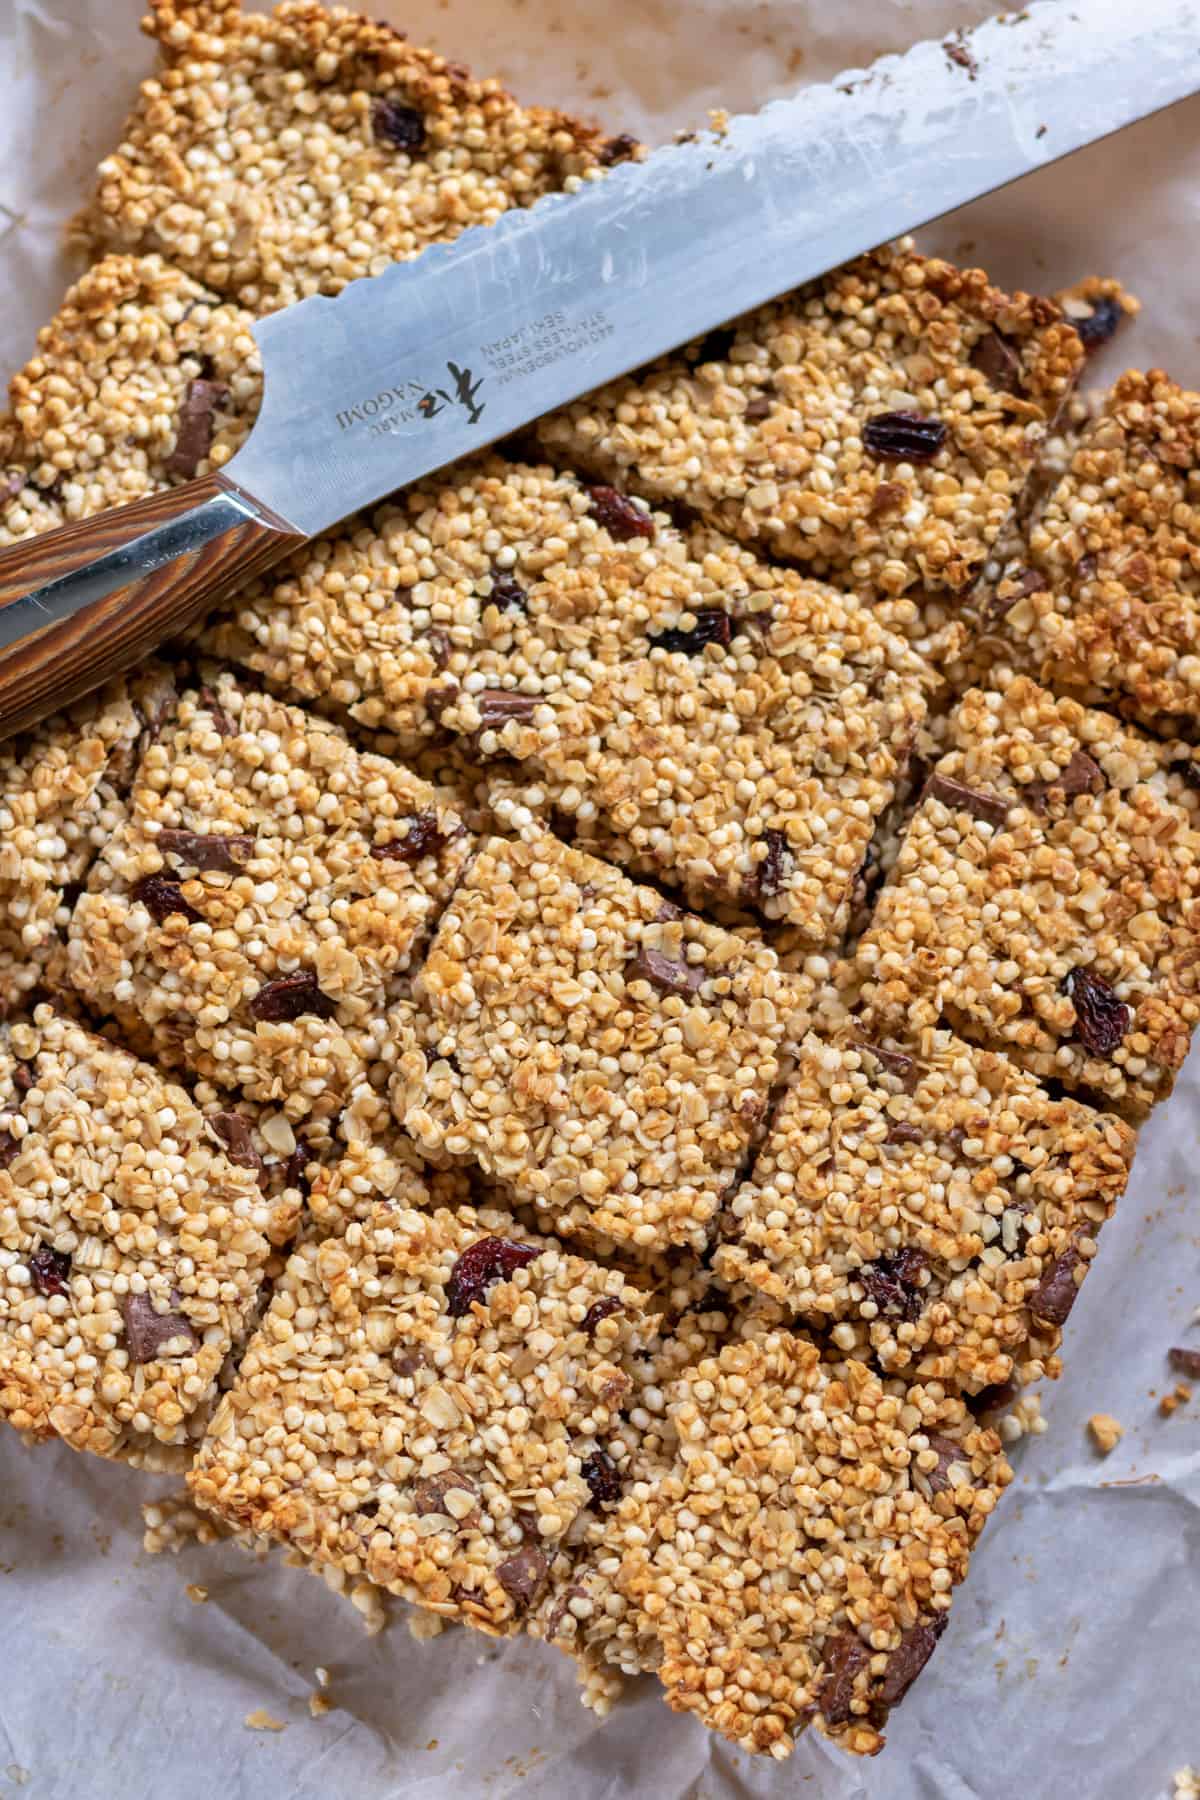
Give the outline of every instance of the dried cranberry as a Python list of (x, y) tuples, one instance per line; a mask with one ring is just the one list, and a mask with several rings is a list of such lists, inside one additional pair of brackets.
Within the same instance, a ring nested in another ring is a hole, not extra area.
[(390, 96), (378, 96), (372, 106), (372, 127), (375, 140), (409, 153), (414, 153), (424, 148), (427, 140), (426, 120), (420, 111)]
[(933, 416), (912, 412), (898, 411), (875, 416), (866, 422), (863, 432), (864, 447), (873, 455), (881, 460), (914, 463), (931, 462), (942, 449), (947, 437), (947, 428), (944, 422)]
[(882, 1316), (901, 1318), (911, 1323), (919, 1317), (924, 1306), (918, 1279), (926, 1265), (925, 1253), (915, 1248), (905, 1248), (863, 1265), (857, 1272), (857, 1277)]
[(184, 899), (181, 883), (161, 874), (153, 874), (141, 878), (132, 888), (131, 897), (145, 906), (157, 923), (163, 925), (171, 915), (180, 915), (189, 923), (202, 922), (202, 915)]
[(199, 833), (181, 829), (166, 828), (159, 832), (156, 842), (163, 854), (175, 857), (178, 861), (199, 871), (240, 872), (242, 865), (255, 854), (256, 840), (251, 834)]
[(68, 1294), (67, 1284), (71, 1271), (72, 1259), (70, 1254), (59, 1252), (42, 1243), (31, 1255), (28, 1265), (35, 1289), (42, 1295)]
[(817, 1697), (818, 1707), (827, 1725), (836, 1726), (845, 1723), (850, 1717), (855, 1677), (870, 1661), (871, 1651), (856, 1634), (847, 1631), (837, 1634), (826, 1647), (823, 1660), (827, 1672)]
[(933, 1619), (920, 1622), (903, 1632), (899, 1646), (890, 1655), (879, 1692), (879, 1700), (889, 1708), (898, 1705), (929, 1660), (947, 1624), (947, 1615), (942, 1614)]
[(704, 982), (706, 975), (705, 966), (674, 959), (656, 950), (642, 947), (634, 959), (631, 968), (630, 980), (644, 980), (661, 992), (689, 996), (695, 993)]
[(585, 1315), (581, 1323), (581, 1330), (590, 1338), (594, 1336), (596, 1328), (603, 1319), (624, 1310), (622, 1303), (613, 1296), (605, 1296), (593, 1303)]
[(500, 610), (527, 613), (527, 593), (511, 572), (493, 570), (490, 600)]
[(208, 455), (212, 441), (215, 410), (227, 400), (230, 391), (224, 383), (198, 378), (189, 382), (181, 408), (175, 444), (165, 463), (166, 472), (188, 479), (195, 475), (199, 463)]
[(507, 1279), (517, 1270), (534, 1260), (540, 1252), (534, 1245), (493, 1237), (485, 1237), (468, 1246), (457, 1259), (446, 1287), (447, 1309), (451, 1317), (461, 1317), (469, 1312), (473, 1304), (481, 1302), (489, 1286), (498, 1279)]
[(435, 809), (429, 808), (408, 817), (404, 822), (408, 829), (403, 837), (370, 847), (370, 856), (380, 860), (395, 860), (411, 865), (438, 851), (446, 840), (440, 828)]
[(1168, 1362), (1173, 1371), (1189, 1379), (1200, 1380), (1200, 1349), (1184, 1347), (1172, 1347), (1168, 1352)]
[(1092, 353), (1111, 340), (1124, 320), (1125, 312), (1117, 299), (1106, 295), (1095, 302), (1091, 313), (1087, 317), (1072, 321), (1087, 352)]
[(327, 1019), (336, 1015), (336, 1002), (319, 989), (315, 973), (309, 970), (299, 970), (291, 974), (266, 982), (249, 1001), (249, 1010), (254, 1018), (262, 1022), (288, 1022), (308, 1013)]
[(591, 1493), (591, 1507), (595, 1509), (615, 1504), (620, 1499), (621, 1481), (617, 1467), (603, 1449), (597, 1449), (582, 1462), (581, 1471)]
[(587, 488), (592, 515), (617, 541), (624, 542), (637, 537), (652, 539), (655, 533), (653, 518), (625, 495), (608, 485), (594, 485)]
[(650, 645), (672, 653), (695, 654), (709, 644), (728, 646), (732, 635), (732, 623), (728, 614), (721, 608), (706, 608), (695, 611), (695, 625), (690, 628), (672, 627), (649, 637)]
[(1078, 967), (1065, 976), (1062, 987), (1075, 1009), (1074, 1036), (1092, 1055), (1109, 1058), (1123, 1040), (1132, 1022), (1132, 1009), (1118, 998), (1107, 981), (1087, 967)]

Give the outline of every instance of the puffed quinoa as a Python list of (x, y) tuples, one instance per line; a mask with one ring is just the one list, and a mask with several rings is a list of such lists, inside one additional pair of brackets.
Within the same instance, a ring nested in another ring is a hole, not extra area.
[(528, 1236), (504, 1213), (381, 1205), (368, 1220), (351, 1222), (343, 1237), (300, 1246), (278, 1284), (262, 1327), (245, 1354), (237, 1380), (212, 1422), (188, 1484), (198, 1503), (228, 1523), (285, 1540), (315, 1563), (330, 1563), (450, 1618), (498, 1635), (513, 1633), (539, 1596), (557, 1550), (576, 1516), (618, 1481), (626, 1450), (617, 1422), (632, 1385), (624, 1365), (637, 1346), (642, 1297), (619, 1273), (568, 1255), (547, 1239)]
[(538, 774), (549, 805), (567, 819), (608, 829), (622, 862), (680, 886), (694, 906), (717, 899), (793, 925), (812, 944), (827, 945), (841, 934), (855, 877), (921, 724), (933, 671), (858, 598), (762, 562), (712, 531), (678, 529), (665, 514), (637, 512), (647, 534), (627, 535), (576, 477), (489, 458), (456, 467), (450, 480), (409, 490), (368, 523), (356, 522), (304, 549), (283, 572), (254, 585), (207, 635), (206, 645), (290, 690), (346, 711), (357, 723), (395, 733), (402, 750), (449, 731), (474, 744), (485, 759), (505, 754)]
[(188, 1094), (154, 1070), (42, 1005), (31, 1019), (0, 1024), (0, 1417), (37, 1439), (57, 1435), (74, 1448), (138, 1460), (138, 1448), (188, 1446), (214, 1397), (222, 1366), (251, 1323), (270, 1264), (271, 1203), (252, 1171), (232, 1160)]
[(411, 45), (387, 25), (306, 0), (286, 0), (270, 14), (243, 13), (238, 0), (215, 0), (202, 12), (180, 0), (152, 0), (144, 28), (160, 45), (161, 67), (144, 83), (117, 150), (102, 162), (95, 196), (76, 221), (75, 236), (91, 254), (110, 248), (160, 251), (195, 278), (259, 314), (313, 293), (335, 294), (342, 286), (551, 192), (568, 191), (622, 150), (597, 132), (552, 109), (520, 107), (495, 80), (474, 81), (461, 66)]
[(704, 1249), (722, 1197), (752, 1142), (780, 1068), (780, 1047), (788, 1030), (803, 1029), (812, 983), (782, 973), (771, 950), (683, 913), (603, 863), (544, 835), (530, 841), (486, 840), (446, 909), (413, 989), (415, 1006), (389, 1035), (409, 1035), (391, 1083), (395, 1116), (423, 1150), (476, 1162), (560, 1233), (605, 1236), (624, 1247)]
[[(982, 272), (924, 259), (907, 242), (876, 252), (539, 421), (538, 438), (547, 451), (658, 501), (682, 502), (731, 535), (853, 587), (896, 596), (912, 586), (958, 592), (971, 586), (1012, 509), (1048, 431), (1079, 373), (1084, 351), (1077, 334), (1051, 301), (998, 292)], [(903, 414), (921, 447), (893, 458), (884, 449), (888, 417)]]
[(942, 1031), (925, 1035), (919, 1058), (856, 1039), (809, 1036), (750, 1176), (726, 1204), (714, 1272), (740, 1290), (761, 1291), (813, 1326), (829, 1329), (842, 1349), (871, 1355), (885, 1371), (975, 1392), (1016, 1376), (1025, 1382), (1059, 1372), (1054, 1351), (1101, 1226), (1125, 1187), (1135, 1136), (1124, 1122), (1069, 1100), (1051, 1100), (1033, 1078), (999, 1054), (972, 1048)]
[(355, 749), (339, 728), (216, 673), (183, 694), (140, 761), (123, 824), (103, 850), (70, 922), (70, 967), (75, 986), (92, 1007), (120, 1022), (131, 1042), (152, 1044), (158, 1060), (280, 1109), (293, 1124), (311, 1115), (319, 1122), (338, 1112), (372, 1051), (371, 1037), (422, 951), (469, 855), (470, 841), (457, 816), (439, 804), (432, 788), (398, 764)]
[(950, 748), (930, 778), (855, 958), (870, 1039), (918, 1044), (923, 1033), (942, 1025), (1136, 1121), (1169, 1093), (1200, 1011), (1196, 980), (1200, 945), (1200, 797), (1190, 783), (1187, 747), (1150, 740), (1105, 714), (1050, 694), (1019, 676), (998, 692), (969, 691), (949, 723)]
[(32, 731), (0, 745), (0, 1015), (44, 981), (62, 946), (72, 890), (85, 879), (90, 865), (119, 826), (132, 773), (155, 722), (172, 699), (170, 677), (163, 667), (147, 662), (135, 674), (113, 683)]

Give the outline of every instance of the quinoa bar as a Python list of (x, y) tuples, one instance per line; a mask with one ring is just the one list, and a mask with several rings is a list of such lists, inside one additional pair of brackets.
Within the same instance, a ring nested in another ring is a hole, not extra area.
[(152, 0), (145, 28), (159, 43), (163, 63), (142, 88), (118, 149), (101, 164), (95, 197), (76, 222), (76, 234), (90, 254), (109, 248), (161, 252), (196, 279), (259, 314), (313, 293), (333, 294), (346, 284), (552, 191), (566, 191), (629, 148), (552, 110), (520, 107), (494, 80), (474, 81), (461, 66), (412, 46), (388, 25), (302, 0), (289, 0), (267, 15), (242, 11), (237, 0), (212, 0), (202, 10), (184, 0)]
[(1010, 1475), (994, 1434), (975, 1425), (962, 1400), (940, 1387), (883, 1379), (859, 1360), (831, 1361), (816, 1345), (784, 1330), (729, 1344), (681, 1377), (669, 1406), (680, 1447), (670, 1473), (644, 1507), (640, 1543), (629, 1530), (617, 1582), (634, 1607), (628, 1629), (652, 1635), (659, 1647), (658, 1675), (672, 1709), (693, 1713), (745, 1750), (786, 1757), (796, 1733), (812, 1721), (852, 1753), (872, 1754), (883, 1745), (881, 1726), (928, 1660), (945, 1623), (953, 1589), (966, 1573), (970, 1549)]
[(253, 1171), (233, 1155), (182, 1088), (43, 1004), (31, 1019), (0, 1024), (0, 1416), (37, 1439), (57, 1435), (76, 1449), (119, 1456), (143, 1443), (185, 1445), (213, 1395), (222, 1364), (251, 1319), (270, 1256), (272, 1205)]
[(49, 966), (61, 947), (73, 888), (83, 881), (91, 863), (123, 819), (123, 799), (144, 738), (171, 695), (167, 671), (148, 662), (138, 673), (109, 685), (65, 713), (0, 746), (0, 1013), (48, 980)]
[(996, 590), (995, 609), (1013, 654), (1054, 686), (1114, 705), (1151, 725), (1196, 741), (1200, 726), (1200, 394), (1183, 391), (1159, 370), (1143, 375), (1131, 370), (1118, 381), (1100, 414), (1083, 434), (1068, 467), (1031, 524), (1023, 557), (1010, 564)]
[(928, 1030), (945, 1025), (976, 1044), (1002, 1051), (1043, 1080), (1053, 1080), (1137, 1121), (1169, 1093), (1200, 1010), (1197, 994), (1200, 915), (1200, 798), (1190, 781), (1186, 747), (1149, 740), (1105, 714), (1053, 696), (1022, 675), (997, 692), (969, 691), (948, 726), (951, 747), (930, 778), (855, 959), (870, 1041), (919, 1045)]
[(131, 1041), (151, 1045), (158, 1060), (282, 1109), (290, 1121), (331, 1118), (365, 1068), (370, 1036), (419, 955), (469, 855), (469, 840), (457, 817), (439, 804), (432, 788), (398, 764), (355, 750), (337, 727), (215, 674), (182, 696), (142, 758), (129, 800), (127, 821), (104, 848), (72, 917), (69, 948), (74, 985), (95, 1009), (120, 1021)]
[(730, 1199), (714, 1271), (736, 1288), (764, 1293), (816, 1327), (829, 1328), (842, 1350), (866, 1350), (884, 1371), (975, 1392), (1014, 1376), (1028, 1382), (1059, 1371), (1053, 1352), (1103, 1223), (1125, 1187), (1135, 1136), (1124, 1122), (1068, 1099), (1052, 1100), (1034, 1079), (1001, 1054), (972, 1048), (944, 1032), (930, 1032), (918, 1057), (849, 1037), (839, 1041), (809, 1035), (749, 1180)]
[(214, 653), (248, 665), (283, 688), (332, 705), (409, 747), (447, 730), (475, 744), (483, 757), (508, 756), (536, 769), (551, 808), (584, 827), (597, 818), (611, 832), (620, 860), (681, 887), (692, 905), (720, 900), (790, 924), (815, 946), (838, 941), (856, 876), (922, 720), (932, 671), (856, 597), (768, 565), (708, 530), (686, 532), (610, 490), (493, 457), (455, 469), (452, 481), (410, 490), (368, 526), (360, 523), (305, 549), (282, 575), (256, 584), (205, 640)]
[(782, 974), (770, 949), (684, 914), (608, 866), (545, 835), (526, 841), (486, 840), (446, 910), (413, 991), (425, 1030), (400, 1057), (391, 1088), (395, 1115), (421, 1148), (475, 1162), (561, 1233), (602, 1234), (617, 1244), (647, 1250), (704, 1249), (717, 1208), (752, 1141), (780, 1067), (780, 1047), (788, 1030), (802, 1027), (812, 986)]
[(996, 291), (982, 272), (924, 259), (906, 242), (872, 254), (539, 421), (538, 439), (549, 453), (657, 500), (683, 502), (729, 534), (843, 583), (893, 596), (915, 587), (956, 592), (971, 587), (1030, 472), (1044, 439), (1078, 374), (1085, 350), (1053, 302)]
[(247, 435), (261, 399), (261, 369), (248, 312), (216, 297), (160, 258), (113, 255), (93, 267), (70, 289), (53, 321), (39, 333), (36, 354), (10, 384), (11, 415), (0, 423), (0, 545), (126, 503), (224, 464)]
[(515, 1229), (508, 1214), (383, 1205), (340, 1237), (302, 1244), (290, 1261), (232, 1388), (215, 1415), (188, 1484), (199, 1503), (229, 1524), (282, 1539), (316, 1563), (331, 1563), (434, 1611), (499, 1636), (513, 1633), (541, 1593), (554, 1553), (574, 1519), (614, 1475), (625, 1452), (614, 1425), (632, 1383), (624, 1367), (637, 1345), (641, 1295), (622, 1277)]

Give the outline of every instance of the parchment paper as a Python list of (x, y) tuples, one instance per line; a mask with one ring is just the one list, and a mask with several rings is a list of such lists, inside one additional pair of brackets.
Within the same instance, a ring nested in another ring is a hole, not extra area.
[[(1200, 1343), (1200, 1050), (1168, 1107), (1143, 1134), (1133, 1181), (1067, 1332), (1065, 1379), (1045, 1391), (1049, 1433), (1017, 1448), (1017, 1479), (989, 1528), (932, 1665), (894, 1718), (882, 1756), (863, 1765), (806, 1738), (786, 1765), (759, 1764), (665, 1710), (649, 1682), (602, 1727), (578, 1703), (568, 1661), (532, 1642), (502, 1646), (459, 1630), (419, 1647), (400, 1623), (369, 1641), (348, 1604), (308, 1577), (225, 1548), (150, 1559), (141, 1553), (139, 1503), (165, 1486), (50, 1446), (31, 1453), (0, 1429), (0, 1795), (256, 1800), (424, 1800), (428, 1796), (592, 1800), (633, 1793), (682, 1800), (814, 1795), (824, 1800), (1160, 1800), (1174, 1770), (1200, 1755), (1200, 1398), (1167, 1420), (1157, 1413), (1170, 1343)], [(410, 0), (369, 6), (478, 70), (499, 72), (523, 98), (557, 102), (659, 141), (719, 105), (735, 111), (988, 14), (981, 0), (690, 0)], [(1114, 356), (1200, 384), (1200, 108), (1193, 103), (942, 222), (924, 241), (983, 263), (1000, 281), (1044, 290), (1091, 272), (1117, 274), (1142, 295), (1147, 311)], [(137, 0), (0, 0), (0, 365), (5, 376), (28, 356), (70, 273), (58, 253), (58, 227), (86, 193), (91, 166), (112, 146), (134, 84), (151, 60), (136, 31)], [(1095, 1410), (1116, 1414), (1127, 1435), (1106, 1461), (1092, 1451), (1084, 1423)], [(306, 1707), (317, 1663), (331, 1670), (332, 1712), (314, 1721)], [(255, 1733), (243, 1721), (261, 1708), (286, 1729)], [(208, 1587), (206, 1605), (185, 1596), (188, 1581)]]

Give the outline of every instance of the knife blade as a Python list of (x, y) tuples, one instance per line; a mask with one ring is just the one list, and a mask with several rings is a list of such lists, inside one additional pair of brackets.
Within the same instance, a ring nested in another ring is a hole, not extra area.
[(946, 42), (926, 42), (618, 168), (575, 195), (548, 197), (329, 297), (310, 297), (255, 324), (265, 374), (262, 408), (249, 438), (221, 474), (0, 552), (0, 736), (8, 733), (130, 663), (234, 586), (336, 521), (645, 362), (881, 243), (1200, 91), (1200, 0), (1042, 0)]

